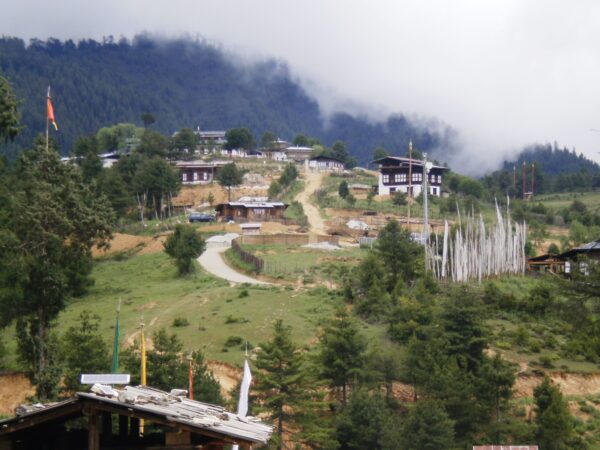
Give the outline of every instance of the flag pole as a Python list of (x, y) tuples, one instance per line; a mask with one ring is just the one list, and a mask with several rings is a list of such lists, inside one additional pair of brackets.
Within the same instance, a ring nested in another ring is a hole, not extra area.
[(116, 312), (116, 317), (115, 332), (113, 344), (113, 352), (112, 369), (112, 373), (117, 373), (119, 369), (119, 350), (120, 344), (119, 346), (120, 334), (120, 316), (121, 302), (121, 298), (119, 298), (118, 304)]
[[(146, 352), (144, 332), (144, 328), (143, 315), (140, 322), (141, 332), (141, 370), (140, 379), (141, 385), (146, 386)], [(140, 436), (143, 436), (144, 432), (144, 419), (140, 419)]]
[(188, 382), (188, 387), (189, 399), (193, 400), (194, 398), (193, 385), (194, 378), (193, 380), (193, 355), (191, 351), (187, 357), (189, 365)]
[(50, 90), (51, 90), (50, 86), (48, 86), (47, 93), (47, 100), (46, 104), (47, 104), (46, 124), (46, 152), (50, 151), (49, 150), (49, 121), (48, 106), (48, 102), (50, 98)]

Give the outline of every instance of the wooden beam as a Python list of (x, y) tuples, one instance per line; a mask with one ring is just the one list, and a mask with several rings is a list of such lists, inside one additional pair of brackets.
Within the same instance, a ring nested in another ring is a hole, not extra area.
[(88, 417), (88, 450), (100, 450), (100, 417), (98, 413), (92, 411)]

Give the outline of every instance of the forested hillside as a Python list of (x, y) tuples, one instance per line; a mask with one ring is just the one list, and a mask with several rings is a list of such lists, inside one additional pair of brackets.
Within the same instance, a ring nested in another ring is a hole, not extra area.
[(3, 151), (14, 153), (18, 147), (30, 145), (34, 136), (45, 130), (45, 103), (46, 87), (51, 84), (59, 131), (56, 135), (62, 154), (68, 153), (76, 136), (95, 132), (101, 127), (122, 122), (141, 123), (141, 114), (151, 112), (157, 120), (153, 128), (164, 133), (171, 133), (184, 127), (208, 129), (250, 128), (257, 137), (267, 129), (290, 141), (297, 132), (320, 138), (328, 146), (338, 139), (346, 142), (351, 153), (362, 163), (370, 161), (374, 147), (382, 146), (396, 153), (405, 148), (410, 138), (420, 150), (442, 149), (448, 151), (451, 131), (438, 125), (430, 130), (420, 128), (401, 115), (391, 116), (387, 121), (378, 123), (344, 114), (332, 116), (326, 126), (317, 102), (308, 96), (291, 77), (285, 64), (272, 60), (250, 65), (238, 65), (218, 48), (201, 41), (182, 40), (156, 41), (146, 36), (137, 36), (132, 42), (107, 39), (102, 43), (91, 40), (61, 42), (52, 38), (47, 41), (33, 40), (28, 44), (17, 38), (0, 38), (0, 75), (9, 80), (21, 104), (22, 122), (25, 128), (14, 146)]
[[(526, 172), (525, 180), (526, 184), (526, 191), (530, 190), (532, 172), (535, 176), (534, 189), (536, 193), (560, 192), (576, 190), (587, 190), (600, 187), (600, 166), (595, 162), (587, 158), (582, 154), (577, 154), (575, 150), (570, 151), (566, 148), (560, 149), (555, 142), (554, 145), (533, 145), (524, 149), (515, 161), (505, 161), (502, 168), (484, 177), (483, 181), (486, 186), (498, 194), (508, 192), (513, 194), (522, 195), (522, 172), (525, 162)], [(533, 173), (531, 167), (533, 163), (534, 167)]]

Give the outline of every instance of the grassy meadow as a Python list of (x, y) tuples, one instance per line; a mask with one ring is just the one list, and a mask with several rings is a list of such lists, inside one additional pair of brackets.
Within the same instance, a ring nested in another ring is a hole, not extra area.
[[(315, 341), (321, 321), (330, 317), (335, 305), (340, 301), (337, 295), (324, 288), (295, 289), (290, 287), (276, 286), (264, 287), (239, 285), (233, 288), (226, 282), (203, 272), (200, 267), (190, 276), (178, 277), (174, 265), (163, 252), (136, 255), (124, 260), (106, 260), (96, 262), (93, 271), (94, 285), (84, 297), (71, 300), (67, 308), (59, 317), (57, 330), (61, 333), (76, 322), (81, 312), (85, 310), (91, 311), (101, 317), (101, 333), (107, 342), (111, 342), (114, 333), (115, 311), (118, 300), (122, 300), (121, 315), (122, 345), (129, 345), (138, 337), (139, 325), (142, 315), (147, 336), (162, 327), (179, 336), (186, 348), (203, 350), (208, 358), (238, 365), (243, 361), (243, 344), (226, 347), (225, 343), (229, 338), (238, 336), (254, 346), (269, 339), (274, 321), (280, 319), (292, 327), (294, 339), (299, 343), (308, 344)], [(385, 333), (382, 327), (365, 325), (365, 331), (373, 339), (380, 339)], [(173, 326), (175, 319), (187, 321), (187, 326)]]

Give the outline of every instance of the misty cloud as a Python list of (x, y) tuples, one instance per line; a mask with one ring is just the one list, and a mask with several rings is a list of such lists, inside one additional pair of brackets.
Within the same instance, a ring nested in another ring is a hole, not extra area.
[(175, 0), (171, 1), (139, 0), (89, 2), (58, 0), (49, 6), (33, 0), (1, 1), (0, 28), (3, 34), (25, 38), (101, 38), (108, 35), (132, 37), (136, 33), (147, 31), (167, 36), (198, 35), (222, 44), (225, 49), (252, 61), (274, 57), (288, 62), (291, 72), (320, 103), (326, 115), (341, 110), (379, 118), (395, 111), (427, 121), (431, 116), (457, 130), (464, 150), (461, 164), (480, 169), (494, 166), (505, 156), (532, 142), (558, 142), (598, 160), (600, 134), (591, 132), (590, 128), (600, 128), (600, 4), (591, 0), (572, 2), (552, 0), (547, 1), (487, 0), (483, 2), (433, 0), (409, 1), (306, 0), (302, 2), (223, 0)]

